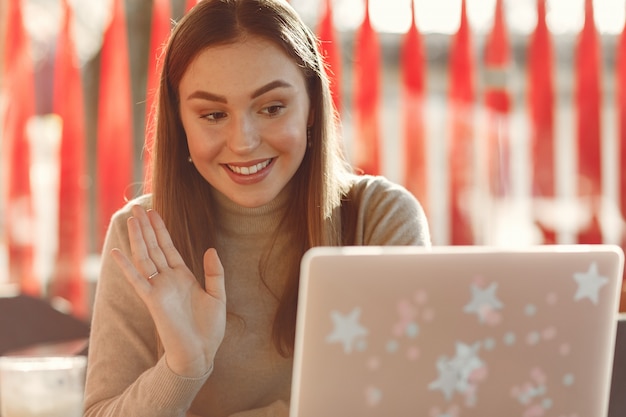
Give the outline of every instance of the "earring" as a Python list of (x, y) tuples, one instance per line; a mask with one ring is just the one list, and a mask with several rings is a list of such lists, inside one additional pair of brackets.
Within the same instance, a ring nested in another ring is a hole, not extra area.
[(311, 126), (307, 127), (306, 135), (307, 137), (307, 148), (311, 148), (312, 147), (311, 130)]
[(189, 163), (193, 163), (192, 157), (190, 156), (189, 155), (187, 159)]

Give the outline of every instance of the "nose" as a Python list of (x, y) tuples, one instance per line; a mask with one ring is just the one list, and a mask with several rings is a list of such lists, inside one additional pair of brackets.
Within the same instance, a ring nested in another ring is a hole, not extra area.
[(231, 128), (227, 142), (229, 147), (234, 153), (241, 154), (250, 153), (260, 145), (260, 136), (257, 128), (252, 120), (247, 116), (242, 116), (234, 119)]

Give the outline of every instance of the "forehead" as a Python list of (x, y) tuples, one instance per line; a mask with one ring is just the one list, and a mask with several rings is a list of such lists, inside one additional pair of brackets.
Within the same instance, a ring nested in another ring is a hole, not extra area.
[(281, 47), (273, 42), (260, 37), (251, 36), (243, 38), (235, 42), (208, 47), (203, 50), (191, 61), (182, 78), (179, 88), (181, 93), (191, 90), (200, 89), (206, 89), (218, 93), (225, 93), (236, 87), (253, 89), (273, 80), (282, 79), (299, 87), (303, 87), (305, 83), (303, 71), (291, 56)]

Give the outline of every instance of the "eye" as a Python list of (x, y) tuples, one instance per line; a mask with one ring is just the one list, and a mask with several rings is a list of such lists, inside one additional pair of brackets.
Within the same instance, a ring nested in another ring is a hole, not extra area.
[(285, 108), (285, 106), (276, 104), (277, 105), (271, 105), (266, 107), (262, 109), (262, 113), (266, 114), (270, 117), (274, 117), (282, 113), (282, 112)]
[(210, 122), (215, 123), (222, 119), (223, 119), (227, 117), (227, 113), (223, 112), (210, 112), (212, 113), (205, 114), (200, 117)]

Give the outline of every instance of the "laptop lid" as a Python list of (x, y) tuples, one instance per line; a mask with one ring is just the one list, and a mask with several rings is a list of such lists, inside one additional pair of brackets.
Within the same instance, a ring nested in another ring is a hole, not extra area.
[(626, 416), (626, 313), (619, 313), (617, 321), (617, 328), (611, 385), (609, 405), (608, 417), (622, 417)]
[(313, 248), (302, 259), (290, 417), (376, 416), (381, 417), (551, 416), (562, 417), (603, 416), (607, 413), (621, 281), (624, 258), (620, 248), (612, 245), (553, 245), (511, 250), (482, 247), (367, 247)]

